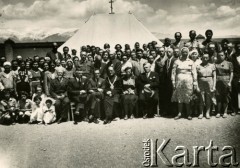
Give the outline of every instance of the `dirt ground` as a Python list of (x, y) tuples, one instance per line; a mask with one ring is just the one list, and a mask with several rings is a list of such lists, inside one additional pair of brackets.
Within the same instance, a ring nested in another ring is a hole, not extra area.
[[(240, 125), (240, 115), (234, 117), (230, 116), (226, 119), (220, 118), (219, 119), (213, 118), (209, 120), (205, 119), (199, 120), (195, 118), (191, 121), (184, 119), (176, 120), (163, 118), (126, 120), (115, 121), (108, 125), (98, 124), (79, 123), (77, 126), (70, 122), (59, 124), (54, 124), (49, 126), (39, 125), (28, 125), (0, 126), (0, 168), (36, 168), (50, 168), (54, 167), (58, 168), (91, 167), (142, 167), (143, 155), (143, 145), (142, 141), (147, 138), (152, 139), (158, 139), (160, 145), (163, 139), (172, 139), (164, 151), (169, 158), (178, 153), (174, 150), (178, 144), (188, 147), (191, 157), (193, 154), (192, 146), (196, 145), (198, 146), (202, 145), (207, 147), (211, 139), (215, 145), (219, 147), (219, 151), (214, 156), (214, 160), (218, 162), (218, 158), (222, 153), (222, 147), (228, 145), (232, 146), (236, 149), (237, 161), (240, 162), (240, 135), (239, 131)], [(207, 164), (207, 157), (206, 153), (200, 153), (200, 167), (209, 167)], [(159, 158), (158, 160), (158, 167), (166, 167)]]

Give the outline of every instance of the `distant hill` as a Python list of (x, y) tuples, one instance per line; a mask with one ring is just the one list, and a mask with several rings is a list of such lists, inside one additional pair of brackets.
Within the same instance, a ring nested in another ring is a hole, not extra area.
[[(20, 32), (16, 32), (7, 30), (3, 31), (0, 32), (0, 43), (3, 43), (5, 40), (10, 39), (14, 41), (14, 42), (21, 43), (48, 42), (64, 42), (66, 41), (76, 33), (78, 29), (73, 29), (60, 33), (52, 33), (52, 34), (48, 32), (34, 32), (26, 34), (21, 34)], [(240, 35), (228, 35), (230, 36), (222, 37), (215, 37), (214, 40), (218, 42), (221, 42), (222, 39), (226, 38), (230, 41), (234, 43), (238, 41), (240, 41)], [(152, 32), (156, 37), (162, 41), (167, 37), (172, 37), (172, 35), (170, 34), (156, 32)], [(182, 40), (186, 41), (189, 39), (184, 39)], [(172, 43), (173, 42), (176, 40), (172, 39)]]

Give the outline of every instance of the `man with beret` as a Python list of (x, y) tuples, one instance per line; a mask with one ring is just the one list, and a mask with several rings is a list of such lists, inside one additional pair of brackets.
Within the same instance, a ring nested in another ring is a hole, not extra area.
[(154, 113), (155, 115), (157, 111), (158, 97), (159, 78), (157, 73), (155, 72), (151, 72), (150, 66), (152, 66), (148, 63), (145, 63), (144, 66), (144, 70), (145, 72), (138, 76), (137, 81), (136, 80), (137, 87), (139, 94), (139, 101), (141, 108), (139, 108), (143, 110), (143, 118), (154, 117)]
[(56, 68), (57, 76), (56, 78), (51, 80), (50, 83), (50, 96), (56, 100), (55, 104), (56, 112), (58, 123), (60, 123), (67, 120), (68, 114), (70, 107), (70, 101), (69, 101), (67, 92), (69, 81), (68, 83), (68, 79), (64, 78), (64, 73), (65, 69), (62, 67), (58, 67)]

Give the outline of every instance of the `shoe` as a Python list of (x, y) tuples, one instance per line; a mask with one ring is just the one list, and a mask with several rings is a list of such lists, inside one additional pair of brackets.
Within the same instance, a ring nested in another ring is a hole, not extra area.
[(76, 121), (74, 121), (73, 124), (76, 125), (79, 123)]
[(154, 114), (154, 118), (158, 117), (162, 117), (158, 114)]
[(218, 113), (216, 116), (216, 118), (220, 118), (220, 114)]
[(143, 117), (143, 119), (147, 119), (147, 115), (146, 113)]
[(206, 119), (210, 119), (211, 118), (209, 114), (206, 114)]
[(103, 124), (105, 125), (108, 124), (108, 120), (104, 120)]
[(188, 120), (192, 120), (192, 117), (190, 116), (189, 115)]
[(92, 121), (96, 124), (99, 124), (99, 120), (98, 119), (94, 119), (94, 121)]
[(130, 119), (134, 119), (135, 118), (133, 114), (132, 116), (131, 114)]
[(232, 115), (230, 116), (236, 116), (236, 113), (234, 112), (230, 114)]
[(57, 124), (60, 124), (62, 122), (62, 118), (60, 118), (57, 122)]
[(38, 123), (38, 125), (42, 125), (44, 123), (42, 121)]
[(88, 118), (84, 118), (83, 121), (85, 122), (89, 122), (89, 119)]
[(203, 114), (200, 114), (198, 117), (198, 119), (202, 119), (203, 118)]
[(15, 121), (14, 123), (13, 121), (12, 125), (16, 125)]
[(227, 114), (225, 112), (222, 117), (225, 118), (227, 118)]
[(88, 123), (92, 123), (94, 121), (94, 117), (91, 115), (90, 114)]
[(118, 117), (117, 117), (113, 119), (113, 121), (117, 121), (121, 119)]
[(128, 116), (126, 115), (124, 118), (124, 120), (128, 120)]
[(181, 118), (181, 114), (178, 115), (173, 119), (177, 120)]

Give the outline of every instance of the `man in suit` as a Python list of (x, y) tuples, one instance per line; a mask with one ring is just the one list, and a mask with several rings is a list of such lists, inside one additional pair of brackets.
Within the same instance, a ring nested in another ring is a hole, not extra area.
[[(174, 49), (170, 48), (166, 50), (167, 59), (165, 63), (164, 69), (165, 81), (164, 89), (165, 93), (164, 100), (164, 109), (168, 116), (169, 115), (174, 115), (173, 111), (175, 110), (174, 107), (176, 107), (172, 104), (171, 99), (173, 92), (173, 87), (171, 78), (173, 66), (175, 61), (176, 60), (178, 59), (173, 56), (173, 50)], [(161, 114), (164, 115), (166, 114)]]
[(62, 67), (58, 67), (56, 68), (57, 76), (56, 78), (51, 80), (50, 83), (50, 96), (56, 100), (55, 105), (56, 113), (58, 121), (58, 125), (59, 124), (63, 121), (66, 121), (68, 116), (68, 114), (70, 107), (70, 101), (69, 101), (67, 92), (68, 86), (68, 79), (64, 78), (64, 71), (66, 70)]
[(80, 61), (79, 66), (83, 71), (83, 75), (87, 77), (88, 78), (92, 77), (93, 73), (94, 66), (93, 63), (87, 60), (87, 52), (83, 51), (81, 51), (80, 56), (81, 56), (81, 60)]
[(76, 107), (76, 109), (74, 115), (74, 124), (77, 124), (77, 122), (79, 119), (83, 119), (84, 121), (88, 121), (87, 118), (86, 110), (85, 106), (87, 101), (87, 79), (84, 75), (83, 77), (83, 71), (79, 68), (78, 67), (74, 73), (74, 78), (69, 79), (68, 94), (70, 100), (75, 103)]
[[(87, 86), (87, 90), (89, 94), (89, 103), (88, 103), (90, 107), (89, 115), (89, 122), (93, 122), (92, 121), (97, 124), (99, 123), (98, 119), (101, 117), (102, 117), (100, 113), (100, 108), (101, 103), (103, 100), (104, 96), (103, 92), (105, 88), (105, 80), (102, 78), (100, 78), (100, 70), (98, 69), (97, 68), (94, 72), (94, 77), (90, 79)], [(97, 108), (98, 106), (99, 108)]]
[(107, 69), (111, 66), (112, 66), (116, 75), (119, 76), (121, 75), (121, 61), (116, 58), (116, 55), (114, 51), (110, 51), (109, 54), (109, 61), (107, 65)]
[(58, 44), (57, 43), (53, 43), (52, 50), (46, 54), (46, 57), (49, 57), (52, 61), (61, 60), (63, 59), (63, 57), (61, 53), (57, 51), (58, 47)]
[(138, 77), (136, 82), (139, 93), (139, 102), (142, 107), (141, 109), (143, 109), (143, 118), (152, 117), (156, 114), (157, 111), (158, 97), (159, 78), (157, 73), (155, 72), (151, 72), (150, 66), (151, 67), (150, 63), (146, 63), (142, 66), (144, 66), (144, 70), (145, 72), (143, 73)]

